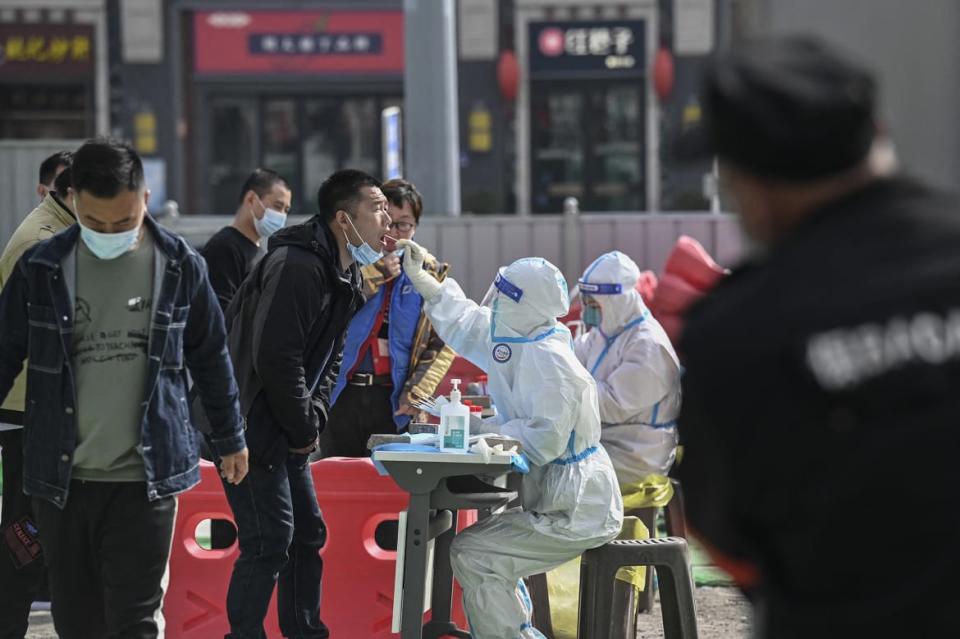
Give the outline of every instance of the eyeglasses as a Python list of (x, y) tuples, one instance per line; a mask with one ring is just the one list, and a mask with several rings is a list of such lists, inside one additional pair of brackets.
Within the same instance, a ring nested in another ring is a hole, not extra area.
[(392, 222), (387, 229), (391, 230), (395, 230), (406, 233), (416, 228), (416, 224), (407, 222)]

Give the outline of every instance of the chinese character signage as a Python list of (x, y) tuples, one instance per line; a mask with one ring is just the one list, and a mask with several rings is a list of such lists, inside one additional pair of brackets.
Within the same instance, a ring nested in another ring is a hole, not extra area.
[(249, 36), (249, 52), (254, 55), (295, 55), (314, 56), (337, 55), (361, 55), (380, 54), (382, 50), (382, 39), (379, 33), (350, 33), (310, 35), (293, 33), (289, 34), (274, 34), (254, 34)]
[(194, 16), (195, 70), (200, 73), (223, 74), (241, 73), (250, 74), (279, 72), (294, 73), (342, 73), (346, 72), (403, 73), (403, 15), (398, 11), (321, 12), (317, 11), (273, 12), (259, 11), (220, 11), (216, 12), (197, 12)]
[(528, 34), (529, 68), (531, 77), (568, 77), (572, 75), (632, 77), (644, 75), (646, 68), (646, 42), (645, 23), (641, 21), (597, 21), (593, 22), (530, 22)]
[(85, 25), (43, 24), (1, 24), (0, 29), (0, 77), (18, 77), (53, 74), (59, 77), (81, 77), (91, 75), (94, 67), (93, 48), (93, 28)]

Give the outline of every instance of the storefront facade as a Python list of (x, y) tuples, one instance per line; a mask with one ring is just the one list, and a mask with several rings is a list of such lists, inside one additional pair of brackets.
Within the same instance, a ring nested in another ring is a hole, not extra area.
[(102, 52), (105, 17), (103, 3), (78, 0), (71, 2), (59, 1), (27, 3), (21, 2), (0, 2), (0, 139), (80, 139), (104, 130), (105, 119), (104, 93), (105, 57)]
[(206, 213), (228, 213), (235, 208), (243, 181), (255, 166), (275, 169), (291, 183), (296, 213), (314, 213), (317, 188), (325, 177), (342, 168), (355, 168), (382, 176), (381, 115), (384, 108), (402, 105), (403, 21), (400, 9), (369, 9), (360, 11), (309, 9), (283, 11), (249, 10), (193, 10), (187, 23), (190, 30), (186, 103), (192, 125), (185, 143), (189, 151), (187, 188), (195, 210)]
[(569, 7), (531, 1), (518, 3), (515, 24), (518, 62), (525, 75), (518, 94), (518, 113), (528, 116), (517, 121), (517, 203), (522, 213), (555, 213), (561, 211), (564, 198), (576, 197), (584, 211), (623, 211), (656, 210), (658, 203), (658, 106), (647, 79), (649, 64), (655, 51), (657, 27), (656, 2)]

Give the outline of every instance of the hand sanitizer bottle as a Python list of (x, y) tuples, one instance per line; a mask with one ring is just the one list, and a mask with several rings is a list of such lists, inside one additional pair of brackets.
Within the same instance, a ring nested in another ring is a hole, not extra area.
[(469, 448), (469, 419), (470, 415), (469, 408), (461, 403), (461, 394), (459, 388), (461, 380), (452, 379), (453, 389), (450, 394), (450, 403), (441, 407), (441, 420), (440, 427), (441, 441), (440, 450), (444, 452), (467, 452)]

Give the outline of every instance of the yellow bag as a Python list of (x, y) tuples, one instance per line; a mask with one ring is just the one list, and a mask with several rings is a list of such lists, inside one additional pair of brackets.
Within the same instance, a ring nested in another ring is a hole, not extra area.
[(674, 494), (674, 490), (669, 478), (658, 474), (651, 474), (636, 482), (621, 486), (621, 492), (623, 499), (625, 511), (646, 508), (662, 508), (667, 506)]

